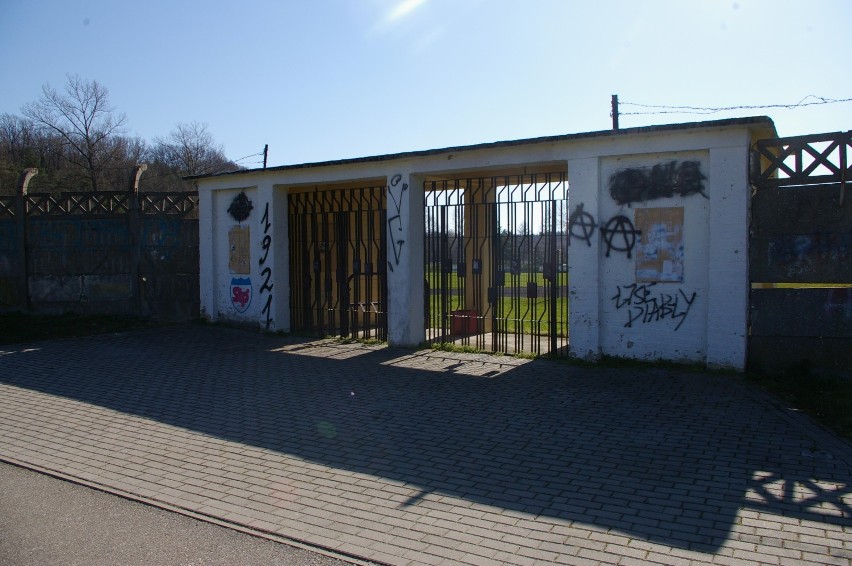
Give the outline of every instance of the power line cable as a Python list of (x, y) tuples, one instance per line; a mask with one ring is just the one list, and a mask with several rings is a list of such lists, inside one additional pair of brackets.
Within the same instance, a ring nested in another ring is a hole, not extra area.
[(738, 110), (748, 110), (778, 108), (795, 109), (810, 106), (851, 102), (852, 98), (836, 99), (827, 98), (814, 95), (809, 95), (794, 104), (743, 105), (724, 107), (673, 106), (661, 105), (655, 105), (627, 102), (619, 102), (623, 106), (631, 106), (656, 110), (628, 112), (619, 112), (620, 115), (643, 115), (666, 114), (712, 114), (720, 112)]
[(235, 163), (239, 163), (239, 162), (249, 158), (252, 157), (258, 156), (262, 156), (264, 152), (259, 152), (257, 153), (248, 155), (244, 157), (238, 159), (233, 162)]

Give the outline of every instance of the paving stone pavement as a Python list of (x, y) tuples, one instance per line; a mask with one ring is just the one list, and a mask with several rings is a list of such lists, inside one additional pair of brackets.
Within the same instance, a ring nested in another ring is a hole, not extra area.
[(543, 361), (277, 337), (215, 326), (183, 325), (137, 332), (0, 347), (0, 459), (23, 464), (174, 509), (354, 557), (390, 564), (734, 564), (852, 564), (852, 446), (733, 376), (659, 369), (581, 367)]

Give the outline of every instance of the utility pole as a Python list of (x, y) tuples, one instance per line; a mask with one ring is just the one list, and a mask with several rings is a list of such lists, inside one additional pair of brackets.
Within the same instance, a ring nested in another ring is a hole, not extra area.
[(268, 145), (268, 144), (265, 144), (263, 152), (263, 169), (266, 169), (267, 167)]
[(611, 100), (612, 129), (615, 131), (619, 129), (619, 120), (618, 99), (618, 95), (612, 95)]

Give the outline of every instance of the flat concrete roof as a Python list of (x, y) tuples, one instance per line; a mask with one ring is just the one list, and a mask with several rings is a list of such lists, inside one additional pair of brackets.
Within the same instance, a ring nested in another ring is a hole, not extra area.
[(284, 165), (264, 168), (244, 169), (213, 174), (190, 176), (183, 178), (189, 180), (235, 175), (251, 174), (259, 172), (266, 172), (304, 169), (362, 163), (387, 161), (405, 158), (422, 157), (450, 152), (460, 152), (553, 142), (619, 136), (635, 134), (668, 132), (692, 129), (701, 129), (739, 126), (744, 127), (753, 126), (771, 129), (773, 137), (777, 136), (773, 120), (767, 116), (748, 117), (662, 125), (656, 125), (581, 133), (557, 135), (523, 139), (492, 142), (463, 146), (456, 146), (425, 150), (419, 150), (390, 154), (298, 164)]

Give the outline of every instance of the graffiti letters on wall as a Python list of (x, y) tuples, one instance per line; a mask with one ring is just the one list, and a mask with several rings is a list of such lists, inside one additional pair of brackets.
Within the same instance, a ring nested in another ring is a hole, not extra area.
[[(389, 233), (388, 237), (390, 242), (393, 253), (393, 260), (388, 259), (388, 268), (393, 272), (395, 267), (399, 265), (401, 260), (403, 247), (405, 240), (402, 236), (404, 235), (403, 217), (401, 211), (404, 194), (408, 189), (408, 184), (402, 181), (402, 174), (395, 174), (392, 178), (388, 190), (388, 194), (392, 202), (393, 208), (388, 211), (388, 219), (387, 221)], [(396, 195), (394, 190), (399, 190)]]
[(636, 324), (646, 324), (666, 320), (672, 320), (677, 322), (674, 331), (678, 330), (686, 319), (697, 296), (696, 291), (689, 294), (680, 289), (671, 293), (656, 292), (655, 283), (642, 284), (634, 283), (629, 285), (618, 286), (616, 294), (612, 297), (616, 310), (627, 312), (627, 319), (623, 327), (631, 328)]
[(267, 329), (271, 326), (272, 320), (271, 309), (273, 298), (273, 283), (271, 282), (272, 272), (271, 267), (266, 264), (271, 246), (272, 237), (269, 232), (272, 226), (270, 221), (269, 208), (269, 203), (267, 202), (264, 209), (264, 213), (261, 219), (261, 224), (263, 227), (263, 236), (261, 245), (262, 249), (262, 254), (259, 260), (259, 266), (262, 267), (261, 274), (262, 284), (259, 292), (261, 299), (265, 303), (260, 314), (265, 315), (265, 326)]
[(609, 183), (610, 195), (619, 205), (628, 205), (639, 202), (645, 202), (656, 199), (672, 197), (676, 195), (687, 196), (699, 194), (707, 198), (703, 182), (706, 178), (700, 169), (700, 161), (686, 161), (682, 162), (672, 161), (665, 164), (657, 164), (650, 168), (630, 168), (619, 170), (610, 177)]

